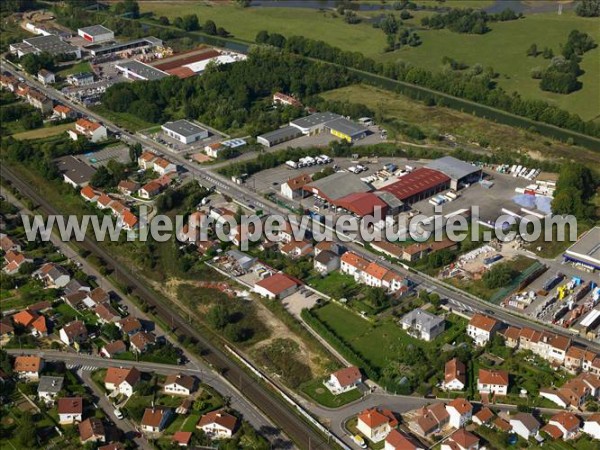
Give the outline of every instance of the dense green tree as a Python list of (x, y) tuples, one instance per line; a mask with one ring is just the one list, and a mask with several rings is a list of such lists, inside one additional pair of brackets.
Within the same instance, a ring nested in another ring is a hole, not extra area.
[(217, 27), (214, 21), (210, 20), (207, 20), (204, 24), (202, 28), (203, 32), (210, 35), (216, 35), (217, 33)]
[(576, 14), (583, 17), (600, 17), (600, 0), (581, 0), (577, 5), (576, 10)]
[(528, 49), (526, 54), (529, 56), (537, 57), (539, 53), (538, 50), (537, 46), (534, 42)]
[(485, 285), (488, 289), (495, 289), (503, 287), (508, 286), (510, 283), (518, 274), (510, 265), (509, 263), (498, 263), (486, 272), (484, 274), (482, 279)]

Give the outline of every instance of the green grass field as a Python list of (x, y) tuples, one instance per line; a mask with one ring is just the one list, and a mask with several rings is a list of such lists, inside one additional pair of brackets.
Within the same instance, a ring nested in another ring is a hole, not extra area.
[(37, 139), (44, 138), (57, 135), (65, 132), (69, 129), (75, 128), (72, 123), (62, 124), (53, 126), (38, 128), (39, 129), (30, 130), (15, 134), (13, 136), (16, 140)]
[(413, 48), (407, 47), (396, 52), (387, 54), (377, 59), (384, 61), (403, 60), (428, 69), (439, 70), (442, 65), (442, 57), (448, 56), (471, 65), (479, 63), (485, 67), (491, 66), (500, 74), (499, 85), (508, 92), (517, 91), (527, 98), (543, 99), (569, 111), (577, 113), (585, 120), (600, 119), (600, 85), (597, 81), (600, 76), (600, 46), (584, 54), (581, 66), (586, 73), (580, 77), (584, 89), (567, 95), (555, 94), (542, 91), (539, 87), (539, 80), (533, 80), (530, 75), (531, 70), (536, 67), (545, 68), (549, 62), (540, 56), (536, 58), (526, 56), (526, 51), (532, 43), (536, 43), (540, 50), (546, 46), (552, 48), (555, 54), (560, 54), (560, 45), (565, 43), (569, 33), (575, 29), (586, 32), (592, 36), (596, 42), (600, 42), (600, 28), (596, 20), (577, 17), (572, 13), (567, 12), (560, 16), (554, 13), (532, 14), (521, 20), (491, 24), (492, 31), (484, 35), (468, 35), (455, 33), (445, 30), (419, 30), (423, 43), (420, 47)]
[(301, 387), (303, 393), (318, 403), (326, 407), (333, 408), (338, 408), (353, 401), (360, 399), (362, 395), (360, 390), (356, 389), (337, 395), (333, 395), (323, 384), (323, 379), (318, 379), (316, 380), (312, 380)]
[[(600, 153), (543, 138), (538, 135), (518, 128), (500, 124), (452, 109), (440, 107), (429, 107), (405, 96), (366, 85), (352, 85), (327, 92), (320, 96), (330, 100), (347, 101), (364, 105), (384, 116), (384, 126), (392, 126), (395, 121), (404, 122), (418, 126), (426, 133), (435, 132), (441, 134), (450, 134), (456, 136), (459, 143), (488, 141), (492, 149), (526, 152), (532, 157), (539, 159), (547, 159), (572, 158), (576, 155), (577, 160), (597, 168), (600, 164)], [(405, 137), (399, 135), (399, 140), (406, 139)]]
[(90, 63), (86, 61), (84, 61), (68, 66), (66, 66), (60, 70), (56, 72), (56, 75), (60, 76), (61, 78), (65, 79), (70, 75), (77, 73), (91, 73), (92, 71)]
[[(492, 31), (482, 36), (454, 33), (444, 30), (420, 30), (420, 18), (431, 12), (416, 12), (415, 19), (407, 21), (407, 25), (416, 28), (423, 41), (422, 45), (416, 48), (407, 47), (394, 52), (384, 53), (386, 42), (383, 32), (374, 28), (366, 20), (356, 25), (346, 24), (335, 12), (296, 8), (240, 8), (231, 4), (218, 4), (182, 2), (140, 2), (142, 12), (153, 12), (156, 17), (165, 16), (171, 18), (193, 13), (197, 14), (201, 23), (209, 19), (224, 27), (238, 39), (253, 42), (258, 31), (263, 30), (280, 33), (286, 36), (301, 35), (308, 38), (322, 40), (344, 50), (360, 52), (379, 61), (390, 61), (403, 60), (425, 68), (439, 70), (443, 56), (449, 56), (469, 64), (481, 63), (484, 67), (491, 66), (500, 73), (499, 85), (509, 92), (518, 91), (526, 98), (543, 99), (569, 111), (577, 113), (585, 120), (600, 119), (600, 85), (597, 81), (600, 74), (600, 65), (596, 64), (600, 56), (600, 47), (588, 52), (584, 57), (581, 66), (586, 73), (579, 78), (583, 83), (583, 89), (568, 96), (544, 92), (539, 89), (538, 81), (530, 78), (531, 68), (548, 66), (548, 61), (541, 57), (531, 58), (526, 56), (526, 50), (534, 42), (540, 49), (548, 45), (557, 55), (570, 30), (577, 29), (589, 33), (600, 43), (600, 28), (595, 20), (578, 17), (572, 12), (566, 12), (559, 16), (555, 13), (530, 14), (521, 20), (491, 24)], [(444, 6), (465, 7), (486, 7), (492, 1), (447, 1)], [(384, 11), (358, 12), (367, 19)], [(430, 1), (423, 3), (434, 4), (438, 2)]]

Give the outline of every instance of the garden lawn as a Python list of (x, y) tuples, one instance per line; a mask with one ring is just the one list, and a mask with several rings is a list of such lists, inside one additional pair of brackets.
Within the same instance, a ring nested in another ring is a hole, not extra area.
[(324, 277), (318, 276), (308, 280), (308, 284), (315, 289), (325, 294), (337, 299), (345, 297), (350, 297), (358, 293), (359, 289), (359, 286), (351, 276), (344, 274), (339, 271), (335, 271)]
[(71, 129), (75, 126), (71, 123), (67, 123), (65, 124), (55, 125), (22, 132), (14, 134), (13, 137), (18, 140), (33, 139), (45, 138), (51, 136), (59, 135), (59, 134), (64, 133), (69, 129)]
[(56, 72), (56, 76), (57, 75), (65, 79), (70, 75), (78, 73), (91, 73), (92, 69), (90, 63), (85, 61), (72, 65), (63, 67), (62, 69)]
[(354, 389), (338, 395), (333, 395), (323, 384), (323, 379), (319, 379), (313, 380), (301, 387), (302, 392), (321, 405), (331, 408), (337, 408), (354, 401), (360, 399), (362, 395), (359, 389)]
[(447, 320), (445, 332), (435, 340), (431, 342), (421, 341), (410, 336), (391, 318), (384, 319), (374, 325), (356, 315), (333, 303), (328, 304), (315, 310), (315, 315), (357, 352), (377, 368), (382, 369), (397, 358), (399, 353), (404, 345), (412, 345), (422, 348), (425, 353), (435, 352), (438, 345), (448, 342), (452, 342), (466, 328), (466, 321), (451, 315)]

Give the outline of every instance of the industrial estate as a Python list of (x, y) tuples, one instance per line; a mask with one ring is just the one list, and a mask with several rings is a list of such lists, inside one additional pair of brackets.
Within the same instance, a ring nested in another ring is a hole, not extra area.
[[(2, 8), (1, 115), (0, 280), (1, 448), (165, 449), (169, 448), (459, 450), (523, 448), (596, 449), (600, 444), (600, 189), (598, 123), (600, 99), (595, 98), (595, 118), (587, 122), (560, 108), (563, 82), (600, 84), (597, 71), (578, 67), (598, 55), (600, 2), (407, 1), (279, 2), (10, 2)], [(451, 59), (438, 74), (401, 59), (440, 33), (487, 37), (503, 26), (550, 15), (554, 20), (596, 27), (596, 34), (574, 30), (558, 48), (518, 49), (529, 58), (548, 59), (533, 77), (555, 94), (549, 104), (515, 91), (511, 102), (495, 69)], [(330, 38), (281, 34), (277, 14), (285, 12), (292, 24), (309, 11), (346, 33), (386, 34), (388, 55), (376, 61), (332, 46)], [(118, 232), (111, 241), (85, 231), (79, 239), (65, 240), (57, 230), (30, 238), (32, 217), (109, 218)], [(148, 219), (185, 217), (173, 240), (147, 238)], [(241, 30), (264, 18), (264, 29), (249, 43)], [(368, 219), (375, 241), (348, 234)], [(464, 220), (467, 239), (453, 240), (447, 226)], [(318, 237), (342, 217), (348, 227), (326, 240)], [(550, 230), (532, 241), (523, 237), (536, 223)], [(237, 24), (226, 15), (246, 14), (248, 24)], [(276, 239), (254, 235), (258, 224)], [(552, 221), (566, 217), (570, 220), (564, 231)], [(491, 89), (477, 98), (469, 90)], [(419, 226), (409, 230), (408, 221), (418, 218)], [(275, 228), (273, 218), (286, 218)]]

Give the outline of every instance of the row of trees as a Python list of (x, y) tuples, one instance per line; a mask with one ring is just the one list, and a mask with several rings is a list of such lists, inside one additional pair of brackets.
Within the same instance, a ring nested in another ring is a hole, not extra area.
[[(217, 27), (216, 23), (212, 20), (206, 20), (202, 26), (196, 13), (174, 18), (172, 24), (172, 25), (185, 31), (201, 31), (212, 36), (220, 36), (225, 37), (230, 36), (230, 33), (222, 27)], [(171, 24), (170, 20), (165, 16), (161, 16), (158, 20), (159, 24), (167, 26)]]
[(475, 34), (484, 34), (491, 30), (487, 23), (497, 21), (506, 21), (515, 20), (523, 16), (520, 14), (518, 15), (510, 9), (506, 9), (500, 13), (489, 15), (485, 11), (470, 9), (453, 9), (447, 13), (424, 17), (421, 21), (422, 26), (434, 29), (441, 29), (446, 28), (453, 32)]
[(420, 86), (502, 110), (533, 120), (542, 122), (592, 136), (600, 136), (600, 125), (591, 121), (584, 121), (576, 114), (572, 114), (544, 101), (525, 99), (515, 92), (509, 93), (498, 87), (489, 71), (479, 75), (455, 72), (435, 72), (401, 61), (395, 62), (379, 63), (357, 52), (343, 51), (322, 41), (316, 41), (300, 36), (292, 36), (285, 40), (284, 48), (293, 53), (334, 63)]

